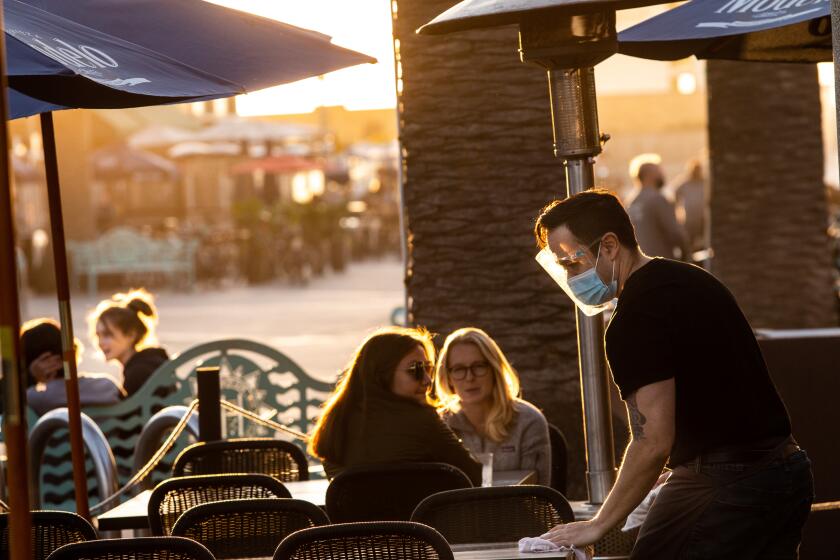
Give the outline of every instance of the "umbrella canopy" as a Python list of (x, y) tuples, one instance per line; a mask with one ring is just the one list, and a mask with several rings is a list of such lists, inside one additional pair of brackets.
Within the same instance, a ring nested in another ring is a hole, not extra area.
[(676, 60), (694, 55), (698, 58), (777, 62), (820, 62), (832, 60), (831, 27), (830, 17), (831, 5), (829, 0), (694, 0), (647, 20), (619, 33), (619, 52), (632, 56), (660, 60)]
[(478, 28), (517, 24), (530, 17), (544, 17), (549, 14), (580, 14), (588, 12), (608, 10), (620, 10), (663, 3), (663, 0), (484, 0), (464, 0), (442, 13), (420, 28), (417, 32), (431, 34), (441, 34)]
[(121, 108), (227, 97), (326, 73), (343, 67), (375, 61), (372, 57), (332, 45), (329, 36), (198, 0), (123, 0), (118, 3), (108, 0), (6, 0), (4, 4), (9, 84), (14, 91), (10, 93), (11, 119), (62, 108)]

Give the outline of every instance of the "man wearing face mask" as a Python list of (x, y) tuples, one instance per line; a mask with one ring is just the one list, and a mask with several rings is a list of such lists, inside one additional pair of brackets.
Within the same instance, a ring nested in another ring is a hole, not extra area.
[(682, 261), (690, 261), (691, 255), (687, 236), (683, 228), (677, 221), (674, 205), (662, 194), (661, 190), (665, 183), (662, 169), (657, 163), (647, 162), (639, 165), (636, 178), (638, 186), (637, 194), (628, 207), (628, 213), (636, 232), (638, 242), (643, 252), (648, 255), (674, 258), (676, 249)]
[(615, 298), (619, 298), (605, 337), (607, 358), (628, 413), (632, 435), (614, 487), (593, 520), (556, 526), (545, 537), (558, 544), (583, 546), (597, 541), (632, 512), (657, 482), (666, 463), (673, 470), (657, 496), (641, 528), (631, 558), (797, 558), (802, 529), (814, 497), (809, 457), (793, 441), (788, 414), (769, 376), (753, 332), (731, 293), (714, 276), (695, 266), (663, 258), (650, 258), (639, 247), (629, 217), (616, 197), (605, 191), (588, 191), (548, 205), (537, 219), (535, 234), (541, 251), (537, 259), (584, 313), (594, 316)]

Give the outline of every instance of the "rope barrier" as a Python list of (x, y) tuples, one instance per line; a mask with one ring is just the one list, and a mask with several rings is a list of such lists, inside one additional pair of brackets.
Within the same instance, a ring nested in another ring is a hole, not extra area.
[(240, 414), (252, 421), (256, 423), (272, 429), (290, 434), (296, 438), (304, 441), (308, 441), (309, 437), (308, 435), (292, 429), (271, 420), (263, 418), (256, 414), (227, 401), (221, 401), (222, 407)]
[(98, 515), (112, 509), (108, 506), (121, 496), (134, 488), (148, 476), (171, 448), (174, 444), (185, 428), (189, 419), (198, 406), (198, 399), (191, 401), (187, 411), (161, 446), (144, 466), (122, 487), (116, 492), (101, 502), (90, 508), (91, 515)]
[[(121, 496), (132, 490), (148, 476), (169, 451), (186, 427), (189, 419), (198, 407), (198, 399), (191, 401), (188, 409), (164, 442), (156, 451), (147, 463), (122, 487), (116, 492), (90, 509), (91, 515), (99, 515), (111, 509), (110, 505)], [(300, 440), (306, 441), (310, 438), (305, 434), (268, 419), (263, 418), (256, 414), (226, 401), (221, 401), (221, 406), (229, 410), (237, 413), (260, 425), (289, 434)]]

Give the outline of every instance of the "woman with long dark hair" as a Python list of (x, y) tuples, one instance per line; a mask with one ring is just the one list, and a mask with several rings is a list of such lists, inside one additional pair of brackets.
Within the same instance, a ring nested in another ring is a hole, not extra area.
[(429, 396), (435, 353), (429, 333), (419, 329), (392, 327), (375, 331), (358, 348), (326, 404), (309, 443), (309, 452), (323, 461), (327, 474), (332, 477), (350, 466), (394, 462), (443, 462), (459, 468), (476, 484), (481, 483), (481, 466), (461, 444), (455, 435), (439, 417)]

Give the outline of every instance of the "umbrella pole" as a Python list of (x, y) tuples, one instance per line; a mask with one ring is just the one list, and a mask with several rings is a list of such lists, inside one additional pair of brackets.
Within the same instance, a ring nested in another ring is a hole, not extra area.
[[(27, 456), (26, 399), (20, 349), (20, 316), (14, 219), (11, 185), (11, 169), (9, 157), (7, 79), (5, 57), (5, 33), (0, 39), (0, 114), (5, 116), (0, 134), (0, 169), (2, 173), (0, 180), (0, 287), (0, 369), (2, 373), (5, 405), (3, 418), (8, 466), (7, 477), (10, 512), (9, 518), (10, 560), (29, 560), (32, 555), (30, 538), (31, 524)], [(2, 3), (0, 2), (0, 29), (4, 29)]]
[(62, 352), (66, 390), (75, 498), (77, 513), (86, 519), (90, 520), (85, 462), (85, 450), (82, 434), (80, 401), (69, 288), (69, 278), (60, 191), (54, 126), (52, 112), (40, 114), (52, 238), (53, 254), (62, 338)]

